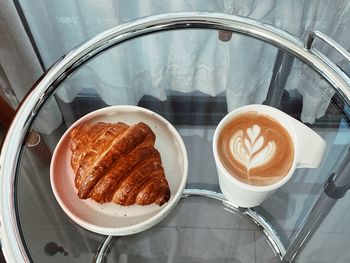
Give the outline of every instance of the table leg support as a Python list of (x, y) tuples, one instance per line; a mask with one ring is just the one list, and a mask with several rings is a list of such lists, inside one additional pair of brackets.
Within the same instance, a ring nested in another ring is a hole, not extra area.
[(94, 262), (99, 263), (104, 262), (105, 256), (106, 253), (114, 236), (110, 235), (111, 236), (107, 236), (105, 240), (102, 242), (98, 248), (97, 253), (96, 251)]
[(349, 149), (346, 156), (343, 161), (336, 173), (332, 174), (329, 178), (324, 187), (324, 191), (323, 191), (314, 205), (311, 211), (299, 230), (295, 235), (292, 242), (288, 248), (285, 254), (282, 259), (282, 263), (292, 262), (305, 246), (309, 240), (316, 231), (338, 200), (344, 197), (346, 193), (350, 186), (350, 149)]
[(276, 60), (274, 65), (273, 72), (270, 83), (267, 95), (265, 100), (263, 104), (272, 106), (280, 109), (280, 106), (286, 82), (291, 70), (293, 64), (294, 58), (288, 54), (280, 50), (279, 50), (277, 54)]

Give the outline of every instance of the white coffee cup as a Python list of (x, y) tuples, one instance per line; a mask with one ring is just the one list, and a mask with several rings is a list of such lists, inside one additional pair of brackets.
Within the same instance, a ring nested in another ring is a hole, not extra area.
[[(264, 105), (248, 105), (236, 109), (226, 115), (219, 123), (215, 131), (213, 139), (213, 151), (218, 173), (219, 183), (222, 192), (226, 198), (234, 204), (240, 207), (252, 207), (260, 205), (266, 199), (275, 191), (286, 183), (292, 176), (296, 168), (317, 168), (322, 162), (326, 147), (326, 143), (318, 134), (308, 127), (285, 113), (273, 107)], [(219, 157), (218, 150), (218, 137), (223, 128), (228, 123), (237, 116), (243, 113), (252, 111), (269, 117), (277, 121), (290, 134), (294, 148), (294, 158), (288, 173), (278, 181), (269, 185), (259, 186), (251, 185), (239, 180), (226, 169)]]

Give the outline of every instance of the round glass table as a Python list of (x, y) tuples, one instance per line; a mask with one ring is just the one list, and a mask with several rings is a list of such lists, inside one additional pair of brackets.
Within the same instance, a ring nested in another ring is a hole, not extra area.
[[(329, 262), (336, 255), (339, 262), (347, 262), (350, 254), (344, 246), (349, 238), (347, 205), (350, 201), (346, 194), (350, 180), (348, 170), (350, 134), (349, 127), (350, 81), (346, 74), (350, 64), (349, 54), (335, 42), (320, 32), (311, 32), (305, 42), (278, 29), (251, 19), (220, 14), (191, 12), (167, 14), (144, 18), (122, 25), (100, 34), (71, 51), (48, 70), (36, 84), (21, 105), (5, 140), (1, 155), (1, 242), (6, 259), (10, 262), (30, 261), (37, 262), (278, 262), (301, 261)], [(63, 211), (55, 199), (50, 184), (50, 161), (56, 145), (63, 134), (76, 120), (90, 112), (107, 106), (124, 104), (143, 107), (158, 113), (172, 123), (182, 137), (187, 148), (189, 168), (187, 184), (179, 203), (164, 220), (148, 230), (130, 236), (105, 236), (88, 231), (73, 222)], [(278, 108), (308, 125), (327, 141), (327, 149), (324, 162), (318, 169), (298, 169), (289, 182), (257, 208), (238, 208), (226, 200), (220, 191), (211, 147), (214, 130), (221, 118), (234, 108), (251, 103), (265, 104)]]

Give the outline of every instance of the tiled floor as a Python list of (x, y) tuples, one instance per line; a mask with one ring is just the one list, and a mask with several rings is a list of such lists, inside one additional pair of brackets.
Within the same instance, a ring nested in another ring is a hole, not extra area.
[[(250, 262), (255, 263), (278, 262), (263, 234), (255, 224), (237, 215), (233, 215), (224, 209), (215, 201), (210, 201), (199, 198), (189, 198), (180, 203), (171, 214), (156, 227), (137, 235), (117, 239), (113, 242), (107, 254), (107, 262)], [(20, 204), (23, 232), (34, 260), (44, 262), (60, 262), (64, 261), (81, 262), (91, 261), (104, 237), (83, 230), (66, 217), (53, 198), (49, 185), (48, 166), (40, 163), (33, 157), (28, 156), (36, 165), (36, 171), (31, 167), (21, 167), (27, 170), (27, 177), (23, 178), (20, 200)], [(334, 168), (334, 159), (339, 159), (344, 150), (343, 143), (338, 144), (326, 153), (333, 161), (325, 164), (319, 170), (299, 170), (288, 184), (269, 199), (260, 209), (281, 234), (282, 239), (287, 245), (292, 235), (299, 227), (322, 189), (324, 181)], [(348, 223), (350, 216), (348, 207), (350, 195), (339, 201), (310, 242), (297, 258), (295, 262), (332, 262), (336, 258), (336, 262), (345, 263), (350, 260), (350, 250), (346, 248), (350, 242), (350, 229)], [(212, 187), (214, 191), (217, 184), (216, 172), (211, 154), (211, 144), (212, 130), (204, 134), (197, 130), (181, 130), (188, 151), (190, 167), (188, 182), (188, 187)], [(330, 142), (334, 142), (334, 134), (324, 135)], [(40, 192), (34, 200), (30, 193), (35, 190)], [(206, 159), (197, 153), (208, 153)]]
[[(108, 255), (108, 262), (142, 262), (168, 262), (260, 262), (256, 254), (257, 249), (265, 250), (265, 256), (273, 259), (272, 249), (267, 250), (262, 247), (266, 241), (259, 233), (259, 228), (252, 222), (239, 215), (234, 215), (223, 209), (219, 202), (197, 197), (181, 201), (172, 213), (155, 228), (138, 235), (120, 239), (112, 246)], [(101, 236), (92, 234), (87, 236), (83, 230), (74, 224), (65, 216), (55, 200), (49, 187), (48, 166), (41, 164), (28, 152), (24, 157), (27, 163), (37, 162), (34, 171), (32, 166), (20, 167), (28, 176), (21, 179), (19, 200), (23, 233), (28, 242), (29, 249), (34, 259), (53, 262), (62, 262), (63, 259), (75, 262), (85, 261), (96, 253), (99, 245), (102, 240)], [(191, 165), (188, 184), (194, 186), (209, 186), (217, 186), (217, 178), (212, 164), (209, 160), (201, 166)], [(201, 157), (195, 153), (198, 151), (211, 154), (211, 144), (205, 137), (187, 134), (184, 138), (189, 151), (190, 163), (196, 163)], [(35, 196), (30, 195), (32, 191), (38, 192)], [(48, 247), (53, 248), (52, 252), (48, 253)]]

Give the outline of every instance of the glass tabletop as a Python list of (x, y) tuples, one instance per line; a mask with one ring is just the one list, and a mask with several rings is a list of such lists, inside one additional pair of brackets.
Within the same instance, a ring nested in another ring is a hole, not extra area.
[[(55, 146), (65, 131), (79, 118), (92, 111), (111, 105), (136, 105), (152, 110), (165, 118), (177, 129), (184, 141), (188, 154), (189, 171), (186, 189), (198, 189), (220, 194), (220, 190), (212, 150), (212, 138), (216, 125), (230, 111), (240, 106), (254, 103), (272, 105), (308, 125), (327, 141), (326, 159), (318, 169), (298, 169), (290, 181), (260, 206), (252, 210), (262, 215), (274, 228), (284, 246), (288, 247), (322, 191), (329, 175), (336, 171), (346, 156), (350, 138), (349, 123), (349, 106), (329, 83), (313, 69), (297, 58), (264, 41), (234, 33), (229, 41), (222, 41), (218, 29), (187, 29), (163, 31), (138, 37), (109, 48), (81, 64), (65, 78), (53, 84), (55, 91), (47, 97), (29, 126), (17, 165), (14, 189), (16, 223), (28, 258), (35, 262), (84, 262), (95, 261), (107, 237), (86, 230), (73, 222), (63, 211), (55, 199), (50, 184), (50, 162)], [(281, 259), (274, 251), (262, 227), (244, 214), (244, 210), (229, 210), (222, 201), (201, 196), (189, 196), (183, 198), (172, 212), (162, 221), (152, 228), (138, 234), (122, 237), (113, 237), (104, 249), (104, 262), (277, 262)], [(312, 246), (303, 250), (299, 259), (311, 258), (316, 261), (328, 256), (321, 253), (317, 254), (322, 245), (311, 239)], [(341, 219), (335, 214), (330, 220), (346, 230), (346, 220), (350, 215), (344, 214)], [(341, 210), (349, 201), (346, 195), (334, 208)], [(328, 250), (335, 249), (344, 239), (333, 241)], [(338, 231), (333, 225), (324, 231)]]

